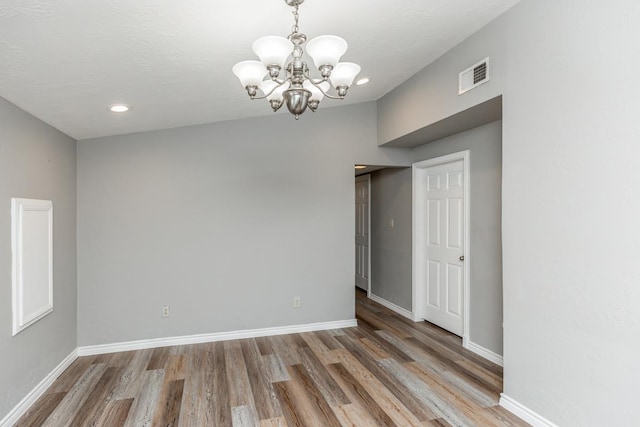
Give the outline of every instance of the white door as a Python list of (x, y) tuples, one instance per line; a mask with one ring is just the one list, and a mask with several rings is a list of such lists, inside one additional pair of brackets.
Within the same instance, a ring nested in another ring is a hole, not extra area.
[(356, 177), (355, 188), (355, 285), (360, 288), (368, 291), (369, 287), (369, 202), (370, 180), (370, 175)]
[(463, 267), (464, 257), (464, 226), (465, 222), (463, 161), (460, 160), (427, 168), (423, 176), (426, 180), (423, 187), (426, 192), (426, 256), (424, 269), (426, 281), (426, 299), (424, 319), (462, 337), (464, 329), (464, 271)]

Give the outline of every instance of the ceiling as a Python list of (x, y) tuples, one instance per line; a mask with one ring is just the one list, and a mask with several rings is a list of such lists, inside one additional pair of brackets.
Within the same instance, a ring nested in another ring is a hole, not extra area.
[[(288, 35), (293, 22), (290, 7), (281, 0), (216, 1), (212, 0), (0, 0), (0, 95), (25, 110), (76, 139), (82, 139), (273, 114), (266, 101), (251, 101), (230, 69), (234, 64), (244, 59), (257, 59), (251, 50), (252, 41), (264, 35)], [(362, 75), (373, 79), (368, 85), (352, 87), (345, 101), (323, 100), (318, 114), (324, 107), (376, 100), (515, 4), (517, 0), (308, 0), (300, 6), (300, 30), (311, 38), (323, 34), (337, 34), (348, 40), (349, 48), (343, 59), (362, 65)], [(110, 113), (106, 107), (118, 101), (132, 105), (132, 111), (122, 114)]]

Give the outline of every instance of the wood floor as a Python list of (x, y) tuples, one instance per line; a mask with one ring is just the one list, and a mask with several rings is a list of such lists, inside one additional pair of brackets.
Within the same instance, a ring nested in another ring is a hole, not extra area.
[(367, 299), (363, 292), (357, 290), (357, 328), (143, 350), (79, 358), (59, 377), (48, 391), (16, 425), (27, 426), (280, 426), (527, 426), (524, 422), (497, 405), (502, 386), (502, 369), (462, 348), (460, 338), (427, 323), (413, 323)]

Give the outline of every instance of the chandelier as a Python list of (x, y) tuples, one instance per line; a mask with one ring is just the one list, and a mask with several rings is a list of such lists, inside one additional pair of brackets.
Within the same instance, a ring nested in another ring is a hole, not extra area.
[[(299, 17), (298, 8), (305, 0), (284, 0), (288, 5), (294, 8), (293, 14), (295, 22), (291, 33), (287, 38), (279, 36), (265, 36), (255, 41), (252, 46), (254, 53), (259, 57), (260, 61), (253, 60), (243, 61), (233, 66), (233, 72), (239, 79), (251, 99), (268, 99), (274, 112), (279, 110), (284, 103), (288, 109), (297, 119), (308, 107), (312, 112), (316, 111), (322, 98), (343, 99), (361, 68), (358, 64), (347, 62), (338, 62), (345, 53), (348, 45), (344, 39), (334, 35), (327, 35), (315, 37), (306, 44), (307, 36), (299, 31), (298, 21)], [(320, 74), (319, 78), (311, 77), (309, 68), (304, 60), (302, 47), (306, 42), (305, 50), (313, 61)], [(332, 85), (335, 89), (335, 96), (328, 92)], [(290, 62), (286, 63), (291, 56)]]

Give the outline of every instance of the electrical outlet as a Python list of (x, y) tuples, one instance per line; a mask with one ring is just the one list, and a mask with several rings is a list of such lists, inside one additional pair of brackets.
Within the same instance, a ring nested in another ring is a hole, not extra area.
[(389, 219), (389, 226), (390, 228), (394, 228), (395, 224), (395, 222), (393, 218)]
[(170, 306), (166, 305), (164, 306), (162, 306), (161, 313), (161, 317), (165, 318), (170, 317)]
[(293, 307), (296, 308), (300, 308), (301, 306), (301, 301), (300, 297), (294, 297), (293, 300)]

